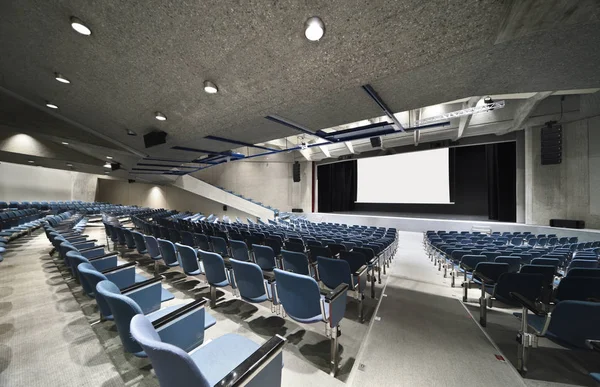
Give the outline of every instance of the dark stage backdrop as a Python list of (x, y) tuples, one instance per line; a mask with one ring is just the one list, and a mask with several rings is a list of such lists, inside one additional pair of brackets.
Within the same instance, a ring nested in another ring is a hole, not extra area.
[[(356, 196), (356, 183), (357, 163), (353, 161), (318, 166), (319, 212), (353, 211), (422, 214), (460, 215), (486, 217), (490, 219), (511, 222), (516, 221), (516, 142), (449, 148), (450, 198), (453, 204), (409, 204), (387, 203), (354, 203)], [(345, 193), (337, 192), (340, 187)]]
[(337, 212), (350, 211), (354, 210), (357, 196), (357, 160), (323, 165), (319, 165), (317, 173), (318, 179), (318, 206), (319, 212)]

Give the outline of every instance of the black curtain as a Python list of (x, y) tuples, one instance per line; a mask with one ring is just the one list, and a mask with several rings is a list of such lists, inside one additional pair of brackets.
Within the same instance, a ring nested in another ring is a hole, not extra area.
[(357, 160), (341, 162), (318, 166), (318, 212), (329, 212), (350, 211), (354, 210), (357, 196)]
[(488, 185), (488, 213), (489, 219), (508, 222), (516, 222), (516, 142), (505, 142), (507, 143), (486, 144), (487, 187)]

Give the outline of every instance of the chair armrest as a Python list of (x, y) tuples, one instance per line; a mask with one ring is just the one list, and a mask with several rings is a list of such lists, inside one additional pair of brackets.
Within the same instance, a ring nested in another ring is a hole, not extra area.
[(91, 240), (84, 240), (80, 242), (71, 243), (73, 244), (73, 246), (77, 247), (77, 245), (93, 243), (93, 242), (97, 242), (96, 238)]
[(526, 298), (520, 294), (515, 292), (509, 292), (509, 294), (515, 301), (519, 302), (522, 306), (526, 308), (536, 315), (542, 317), (547, 316), (547, 312), (537, 307), (534, 302)]
[(80, 253), (83, 252), (84, 252), (95, 249), (107, 247), (104, 245), (99, 245), (97, 246), (82, 249), (78, 249)]
[(114, 253), (108, 253), (104, 255), (92, 258), (87, 259), (91, 262), (95, 260), (96, 260), (112, 256), (118, 256), (118, 253), (116, 252), (112, 252)]
[(466, 271), (472, 271), (475, 269), (466, 264), (462, 262), (460, 262), (459, 267), (465, 270)]
[(145, 281), (139, 282), (125, 288), (121, 289), (121, 293), (125, 295), (127, 293), (135, 290), (153, 283), (162, 281), (163, 277), (159, 276), (156, 276)]
[(330, 291), (326, 296), (325, 294), (325, 301), (329, 303), (333, 302), (334, 301), (347, 291), (349, 287), (348, 284), (343, 283), (337, 286), (334, 290)]
[(274, 282), (275, 282), (275, 277), (274, 272), (267, 272), (263, 271), (263, 278), (270, 284)]
[(586, 340), (586, 344), (587, 344), (589, 348), (595, 351), (600, 352), (600, 340), (594, 340), (588, 339), (590, 340)]
[(153, 326), (157, 330), (170, 322), (187, 313), (206, 304), (207, 300), (203, 298), (189, 303), (174, 311), (152, 322)]
[(367, 265), (363, 265), (353, 274), (356, 276), (362, 276), (368, 270), (368, 266)]
[(134, 266), (138, 263), (136, 262), (128, 262), (128, 263), (108, 269), (101, 271), (102, 274), (106, 274), (109, 273), (122, 269)]
[(257, 376), (259, 372), (276, 359), (277, 356), (281, 353), (286, 341), (286, 339), (278, 335), (275, 335), (254, 352), (238, 366), (222, 379), (215, 386), (223, 386), (232, 387), (245, 385), (256, 376)]
[(477, 277), (487, 284), (491, 285), (495, 283), (493, 280), (481, 273), (476, 271), (474, 271), (473, 274), (474, 277)]

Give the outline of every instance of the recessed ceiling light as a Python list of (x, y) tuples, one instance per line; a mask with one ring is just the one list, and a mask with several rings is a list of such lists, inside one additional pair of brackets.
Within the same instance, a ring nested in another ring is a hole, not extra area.
[(322, 21), (319, 17), (311, 17), (306, 21), (305, 26), (305, 35), (308, 40), (313, 41), (317, 41), (321, 39), (324, 34), (324, 25)]
[(92, 33), (90, 29), (79, 19), (75, 17), (71, 17), (70, 20), (72, 28), (77, 32), (83, 35), (89, 36)]
[(156, 112), (155, 114), (155, 118), (160, 121), (166, 121), (167, 119), (167, 117), (163, 114), (160, 112)]
[(69, 167), (73, 167), (73, 164), (69, 163), (65, 164)]
[(107, 159), (113, 159), (113, 157), (111, 156), (106, 156)]
[(55, 79), (60, 82), (62, 83), (69, 84), (71, 83), (70, 80), (65, 77), (61, 74), (59, 73), (55, 73)]
[(217, 86), (213, 83), (209, 81), (205, 81), (204, 84), (204, 91), (209, 94), (214, 94), (218, 92), (218, 90)]
[(112, 168), (111, 164), (110, 162), (106, 162), (103, 167), (106, 168)]
[(129, 136), (137, 136), (137, 133), (129, 129), (126, 130), (126, 131)]
[(106, 171), (103, 173), (108, 174), (111, 172)]
[(52, 103), (48, 102), (46, 102), (46, 106), (49, 108), (54, 109), (58, 109), (58, 106)]
[(63, 145), (69, 145), (69, 143), (67, 142), (62, 142)]
[(29, 163), (34, 163), (34, 161), (32, 160), (28, 160)]

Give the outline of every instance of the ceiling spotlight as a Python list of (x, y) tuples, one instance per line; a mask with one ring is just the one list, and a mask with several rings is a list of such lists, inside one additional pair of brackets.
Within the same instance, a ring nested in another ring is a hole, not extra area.
[(494, 102), (492, 98), (489, 96), (488, 96), (484, 98), (484, 103), (486, 104), (490, 104)]
[(69, 143), (67, 142), (62, 142), (63, 145), (69, 145)]
[(73, 167), (73, 164), (69, 163), (65, 164), (69, 167)]
[(29, 163), (34, 163), (34, 161), (32, 160), (28, 160)]
[(214, 94), (218, 92), (218, 90), (217, 86), (213, 83), (209, 81), (205, 81), (204, 84), (204, 91), (209, 94)]
[(155, 118), (160, 121), (166, 121), (167, 119), (167, 117), (163, 114), (159, 112), (156, 112), (155, 114)]
[(111, 172), (106, 171), (103, 173), (108, 174)]
[(46, 102), (46, 106), (49, 108), (54, 109), (58, 109), (58, 106), (52, 103), (48, 102)]
[(83, 35), (89, 36), (92, 33), (90, 29), (79, 19), (75, 17), (71, 17), (70, 20), (72, 28), (77, 32)]
[(112, 169), (111, 163), (110, 162), (106, 162), (103, 167), (105, 168)]
[(61, 74), (59, 73), (55, 73), (55, 79), (60, 82), (62, 83), (69, 84), (71, 83), (70, 80), (65, 77)]
[(129, 129), (126, 130), (126, 131), (129, 136), (137, 136), (137, 133)]
[(111, 156), (106, 156), (107, 159), (113, 159), (113, 157)]
[(324, 25), (322, 21), (319, 17), (311, 17), (306, 21), (305, 26), (305, 35), (308, 40), (312, 41), (316, 41), (320, 40), (323, 36), (325, 31), (324, 29)]

